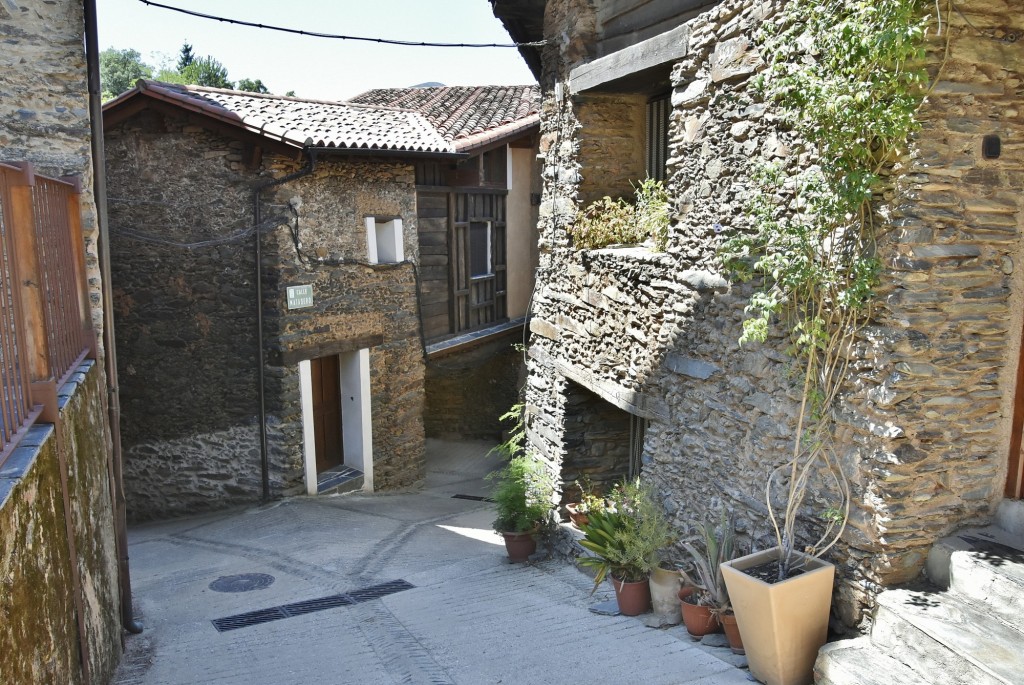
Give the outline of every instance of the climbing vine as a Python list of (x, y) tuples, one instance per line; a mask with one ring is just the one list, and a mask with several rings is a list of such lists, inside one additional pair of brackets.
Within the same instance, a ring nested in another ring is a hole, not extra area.
[[(886, 175), (906, 148), (908, 138), (918, 127), (916, 114), (925, 95), (924, 40), (928, 19), (921, 0), (789, 0), (778, 23), (766, 25), (757, 40), (767, 63), (754, 85), (800, 143), (785, 163), (758, 166), (752, 173), (753, 187), (749, 203), (750, 231), (730, 237), (722, 246), (723, 263), (740, 280), (755, 282), (740, 342), (765, 341), (773, 324), (780, 321), (789, 335), (791, 354), (801, 361), (802, 401), (790, 459), (772, 473), (766, 486), (766, 498), (780, 548), (779, 578), (787, 577), (793, 560), (795, 519), (812, 480), (820, 473), (835, 487), (833, 501), (819, 502), (825, 512), (823, 536), (805, 551), (820, 556), (839, 539), (849, 513), (849, 484), (829, 442), (833, 406), (844, 377), (857, 333), (868, 319), (880, 267), (874, 251), (878, 208), (873, 201), (884, 189)], [(788, 495), (781, 521), (772, 505), (771, 492), (775, 482), (783, 482)]]

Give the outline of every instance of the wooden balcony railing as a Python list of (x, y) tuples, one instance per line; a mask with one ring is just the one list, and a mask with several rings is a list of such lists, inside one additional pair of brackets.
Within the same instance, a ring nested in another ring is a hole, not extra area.
[(75, 179), (55, 179), (35, 174), (28, 162), (14, 165), (0, 163), (0, 441), (0, 465), (13, 450), (24, 433), (35, 421), (54, 422), (58, 421), (57, 390), (84, 359), (96, 354), (96, 340), (91, 321), (79, 203), (80, 187)]

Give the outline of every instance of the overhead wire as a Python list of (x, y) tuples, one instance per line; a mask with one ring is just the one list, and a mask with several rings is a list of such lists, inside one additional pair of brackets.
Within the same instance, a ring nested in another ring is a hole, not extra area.
[(415, 41), (335, 34), (276, 26), (204, 13), (164, 4), (147, 0), (139, 0), (142, 4), (172, 11), (191, 16), (230, 24), (294, 34), (298, 35), (330, 39), (346, 40), (412, 47), (476, 48), (505, 48), (538, 47), (545, 45), (546, 41), (502, 43), (456, 43)]

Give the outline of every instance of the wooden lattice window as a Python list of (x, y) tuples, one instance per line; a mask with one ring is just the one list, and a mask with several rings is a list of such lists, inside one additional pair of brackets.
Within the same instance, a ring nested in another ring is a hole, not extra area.
[(507, 318), (506, 192), (462, 192), (454, 195), (455, 213), (451, 245), (452, 315), (454, 333), (463, 332), (491, 325)]

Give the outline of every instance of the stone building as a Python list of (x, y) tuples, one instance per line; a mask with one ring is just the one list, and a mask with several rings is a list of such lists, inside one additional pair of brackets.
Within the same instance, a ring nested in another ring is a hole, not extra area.
[[(436, 341), (501, 325), (526, 306), (507, 283), (533, 274), (517, 249), (530, 226), (506, 200), (508, 179), (530, 179), (522, 157), (508, 147), (537, 128), (533, 88), (423, 89), (425, 94), (466, 104), (429, 117), (412, 107), (323, 102), (142, 81), (105, 107), (116, 312), (119, 335), (129, 512), (139, 517), (184, 513), (264, 498), (349, 488), (390, 489), (413, 486), (423, 475), (425, 370), (424, 338)], [(487, 298), (460, 288), (488, 282)], [(374, 101), (402, 95), (375, 90), (364, 97)], [(448, 201), (470, 212), (447, 217)]]
[[(0, 481), (0, 679), (5, 683), (100, 683), (109, 681), (120, 659), (122, 618), (132, 621), (130, 603), (121, 604), (127, 574), (127, 550), (118, 546), (116, 474), (109, 408), (110, 388), (103, 364), (103, 348), (95, 343), (103, 325), (102, 286), (98, 261), (99, 215), (96, 204), (86, 49), (83, 43), (88, 16), (95, 18), (94, 2), (19, 0), (0, 4), (0, 212)], [(98, 59), (98, 49), (90, 45), (91, 58)]]
[[(715, 253), (723, 234), (742, 228), (752, 164), (790, 155), (791, 137), (750, 84), (763, 65), (755, 29), (775, 18), (783, 2), (735, 0), (662, 3), (601, 0), (493, 0), (494, 11), (518, 42), (546, 40), (546, 45), (520, 49), (542, 86), (541, 158), (544, 188), (540, 214), (540, 264), (530, 326), (527, 400), (529, 444), (569, 483), (582, 472), (607, 481), (635, 471), (652, 484), (683, 535), (724, 506), (737, 512), (742, 542), (760, 549), (775, 545), (763, 498), (766, 476), (787, 458), (800, 391), (788, 375), (784, 339), (738, 346), (748, 286), (729, 282)], [(871, 321), (856, 343), (834, 433), (836, 448), (853, 488), (852, 508), (843, 541), (830, 555), (839, 567), (834, 608), (847, 627), (863, 622), (879, 590), (917, 578), (933, 543), (960, 526), (990, 521), (1004, 499), (1021, 498), (1021, 334), (1024, 288), (1020, 234), (1024, 220), (1024, 116), (1019, 101), (1024, 74), (1023, 15), (1004, 0), (959, 4), (929, 34), (929, 74), (936, 76), (947, 39), (950, 53), (919, 115), (923, 125), (889, 192), (892, 221), (880, 230), (877, 251), (883, 267)], [(647, 176), (666, 178), (674, 209), (667, 250), (660, 253), (644, 246), (576, 250), (565, 229), (580, 208), (601, 195), (627, 196), (632, 182)]]

